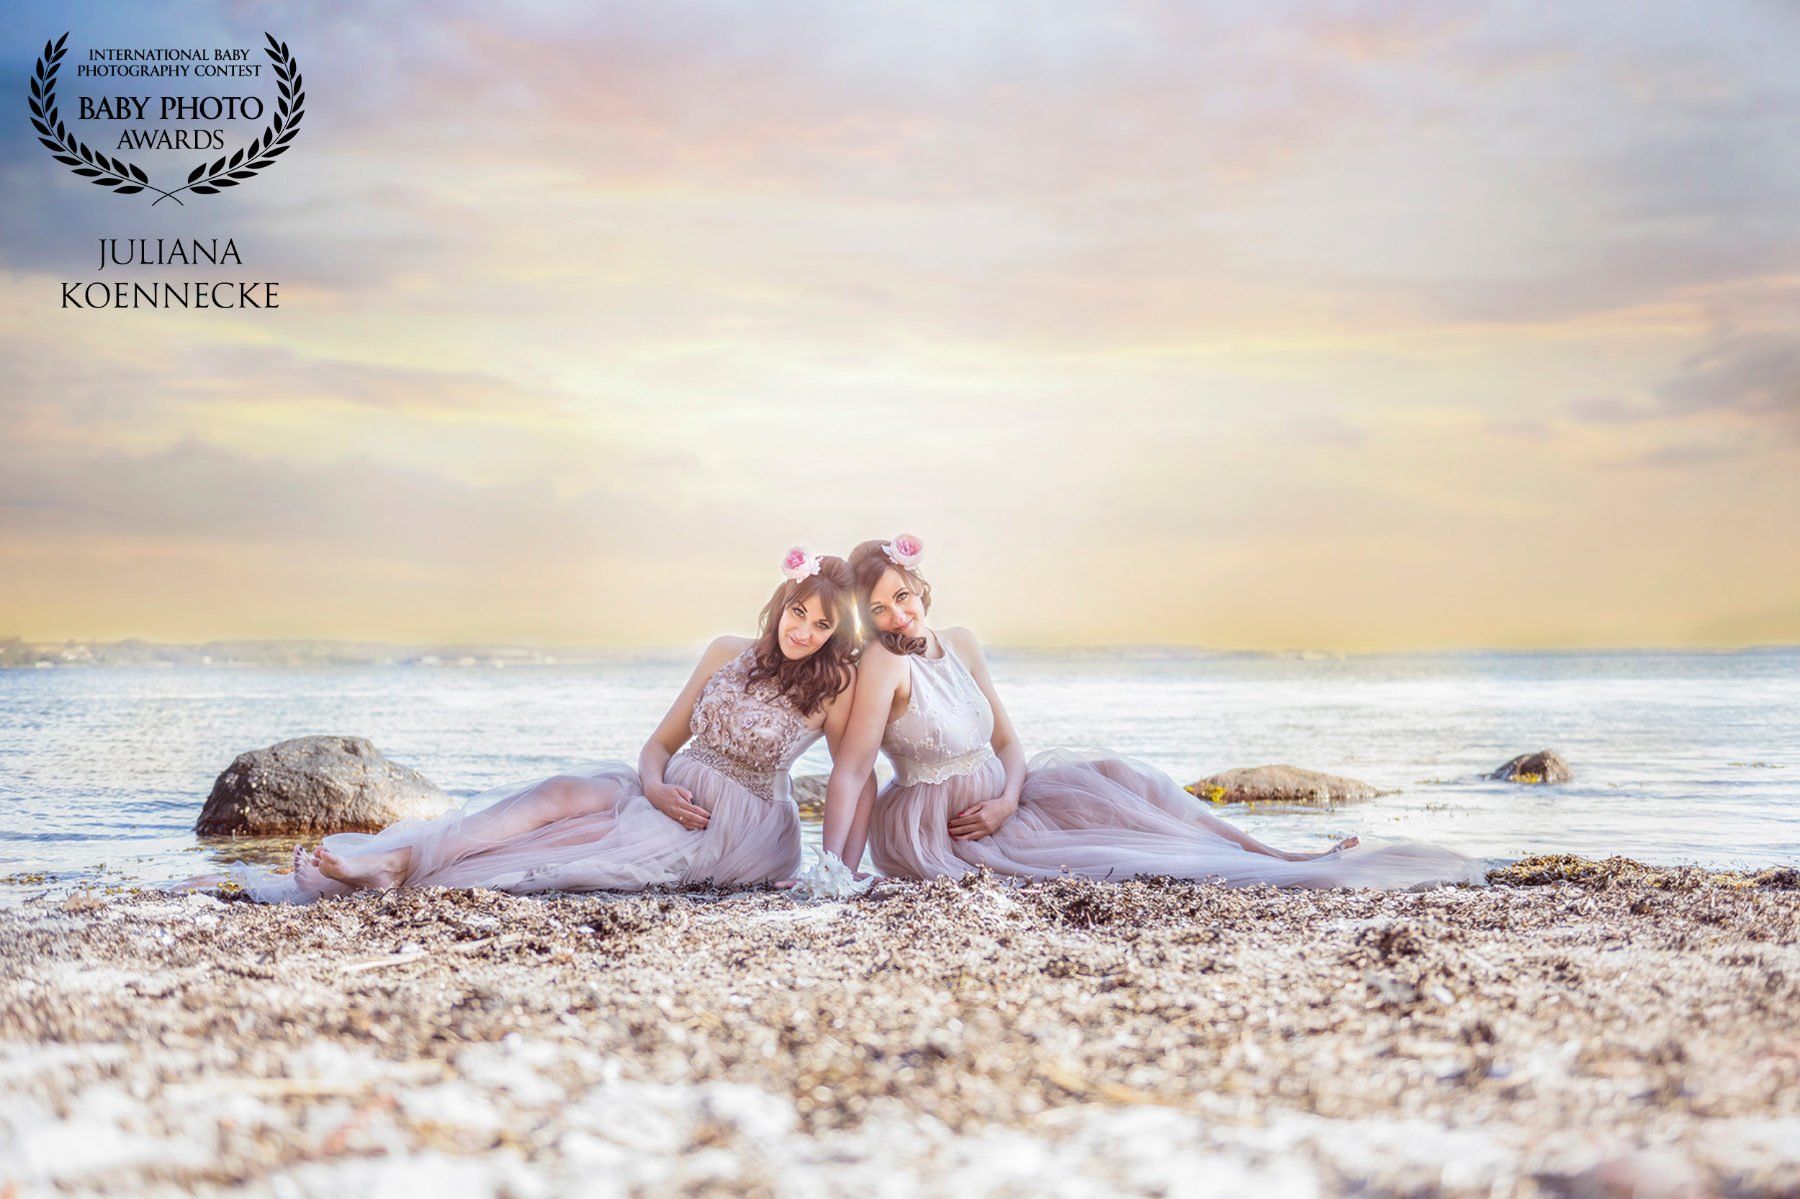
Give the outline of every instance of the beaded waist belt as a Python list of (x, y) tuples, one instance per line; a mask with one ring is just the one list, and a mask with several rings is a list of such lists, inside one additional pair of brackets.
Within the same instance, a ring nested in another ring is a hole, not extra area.
[(686, 757), (740, 784), (763, 800), (773, 802), (777, 772), (755, 771), (705, 745), (690, 745), (682, 750), (678, 756)]
[(938, 762), (926, 763), (896, 756), (892, 757), (897, 782), (902, 786), (918, 783), (942, 783), (952, 778), (974, 773), (995, 757), (989, 746), (983, 745), (965, 754)]

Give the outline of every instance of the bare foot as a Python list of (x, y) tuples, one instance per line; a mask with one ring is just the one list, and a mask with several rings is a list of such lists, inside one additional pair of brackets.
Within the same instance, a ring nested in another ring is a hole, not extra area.
[(356, 888), (388, 889), (401, 885), (410, 867), (410, 847), (386, 852), (340, 856), (322, 847), (313, 855), (318, 868), (326, 877)]
[(1286, 856), (1286, 860), (1293, 861), (1307, 861), (1334, 855), (1355, 847), (1360, 843), (1360, 838), (1356, 836), (1351, 836), (1340, 841), (1325, 851), (1314, 853), (1289, 852)]
[(303, 894), (318, 895), (336, 895), (345, 893), (353, 888), (328, 878), (321, 869), (317, 851), (306, 850), (302, 845), (296, 844), (293, 857), (293, 872), (297, 887)]

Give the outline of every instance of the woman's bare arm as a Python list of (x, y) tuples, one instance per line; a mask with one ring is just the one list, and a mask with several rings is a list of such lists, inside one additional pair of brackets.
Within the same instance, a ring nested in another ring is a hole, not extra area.
[(708, 646), (694, 672), (640, 752), (638, 763), (638, 773), (647, 798), (666, 815), (689, 828), (704, 828), (710, 819), (707, 810), (693, 803), (692, 794), (684, 788), (668, 785), (664, 779), (664, 771), (671, 757), (689, 738), (694, 707), (706, 683), (717, 671), (745, 648), (750, 642), (743, 637), (721, 636)]
[(853, 848), (859, 859), (865, 834), (870, 813), (862, 810), (864, 797), (872, 802), (873, 768), (897, 689), (905, 676), (905, 663), (881, 645), (871, 643), (862, 656), (849, 713), (838, 744), (832, 748), (833, 764), (825, 802), (823, 848), (854, 867), (855, 863), (845, 854)]
[[(876, 790), (871, 761), (871, 769), (859, 794), (855, 811), (839, 857), (853, 871), (859, 862), (864, 848)], [(824, 730), (833, 761), (833, 773), (842, 754), (854, 704), (854, 685), (835, 697), (827, 711)]]

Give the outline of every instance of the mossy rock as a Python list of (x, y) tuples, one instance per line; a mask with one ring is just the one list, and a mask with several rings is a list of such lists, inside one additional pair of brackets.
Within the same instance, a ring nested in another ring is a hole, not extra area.
[(1327, 807), (1370, 799), (1388, 792), (1359, 780), (1279, 764), (1227, 770), (1200, 780), (1184, 788), (1190, 793), (1215, 804), (1240, 803)]
[(452, 799), (422, 774), (389, 761), (365, 738), (340, 736), (307, 736), (240, 754), (217, 779), (195, 826), (201, 836), (311, 836), (343, 831), (376, 832), (403, 818), (433, 818), (453, 806)]
[(813, 821), (822, 820), (827, 788), (830, 776), (822, 774), (792, 776), (791, 782), (791, 794), (803, 819)]
[(1574, 775), (1566, 761), (1554, 749), (1545, 749), (1532, 753), (1519, 755), (1489, 774), (1490, 779), (1525, 784), (1559, 784), (1573, 781)]

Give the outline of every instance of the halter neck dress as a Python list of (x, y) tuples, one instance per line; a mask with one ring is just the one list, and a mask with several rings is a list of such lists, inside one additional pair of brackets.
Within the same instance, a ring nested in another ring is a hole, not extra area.
[[(401, 886), (490, 887), (508, 892), (621, 890), (686, 883), (757, 884), (793, 876), (802, 861), (799, 815), (790, 791), (789, 769), (820, 735), (771, 680), (748, 680), (753, 650), (748, 649), (710, 676), (695, 704), (690, 723), (691, 740), (665, 766), (664, 781), (685, 788), (712, 815), (705, 829), (689, 830), (650, 804), (634, 766), (618, 761), (591, 762), (564, 772), (610, 788), (612, 800), (603, 810), (562, 819), (506, 839), (485, 838), (466, 827), (471, 816), (534, 789), (543, 778), (492, 789), (435, 818), (402, 820), (375, 834), (341, 833), (324, 837), (323, 846), (346, 856), (412, 846), (411, 868)], [(290, 874), (239, 864), (228, 875), (261, 901), (304, 903), (345, 888), (308, 894)]]
[(992, 710), (969, 669), (946, 641), (940, 658), (908, 655), (912, 694), (906, 709), (887, 726), (882, 743), (896, 776), (877, 798), (868, 837), (872, 862), (885, 874), (912, 878), (955, 877), (981, 866), (1012, 877), (1049, 878), (1070, 874), (1099, 880), (1151, 875), (1213, 880), (1234, 885), (1395, 888), (1483, 879), (1478, 863), (1453, 851), (1417, 841), (1385, 840), (1305, 861), (1286, 861), (1243, 848), (1222, 834), (1232, 828), (1171, 778), (1147, 765), (1119, 756), (1087, 757), (1056, 749), (1031, 759), (1017, 810), (992, 836), (972, 840), (954, 840), (946, 827), (952, 815), (1005, 789), (1005, 770), (989, 746), (994, 723)]

